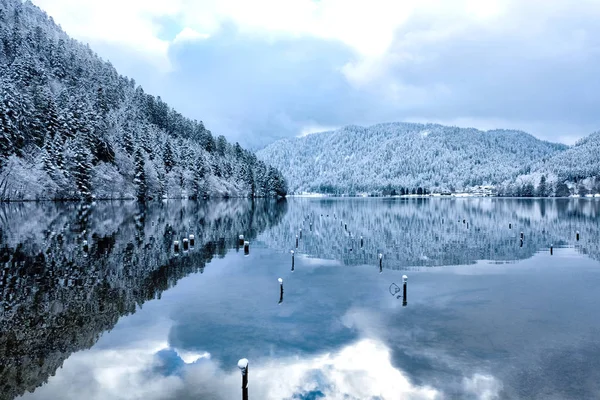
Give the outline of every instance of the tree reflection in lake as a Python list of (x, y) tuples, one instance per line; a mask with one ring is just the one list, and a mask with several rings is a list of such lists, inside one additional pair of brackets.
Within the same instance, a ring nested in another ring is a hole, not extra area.
[[(0, 377), (0, 398), (12, 398), (39, 386), (55, 373), (72, 352), (91, 347), (102, 333), (113, 328), (121, 316), (133, 313), (148, 300), (162, 297), (161, 293), (175, 285), (179, 279), (194, 272), (202, 273), (205, 266), (214, 256), (223, 257), (229, 248), (239, 248), (237, 238), (240, 233), (251, 241), (262, 231), (278, 223), (286, 211), (286, 203), (267, 200), (231, 200), (203, 202), (172, 202), (141, 207), (133, 203), (114, 203), (102, 202), (89, 207), (72, 204), (2, 204), (0, 211)], [(194, 234), (194, 247), (178, 255), (173, 252), (173, 241), (187, 237)]]
[[(595, 398), (600, 391), (597, 312), (599, 279), (598, 258), (598, 202), (591, 200), (429, 199), (291, 199), (284, 203), (239, 201), (200, 203), (171, 203), (140, 209), (131, 204), (100, 203), (89, 209), (71, 205), (8, 205), (0, 209), (2, 323), (0, 327), (0, 379), (3, 399), (34, 389), (56, 372), (56, 376), (26, 399), (122, 398), (173, 399), (229, 399), (239, 396), (240, 375), (235, 363), (244, 356), (251, 360), (251, 399), (338, 398), (572, 398)], [(407, 308), (393, 295), (406, 269), (410, 269)], [(195, 234), (194, 248), (174, 254), (173, 241)], [(251, 242), (250, 257), (243, 257), (240, 235)], [(206, 263), (216, 255), (223, 256), (201, 274)], [(280, 276), (285, 284), (285, 299), (281, 297)], [(233, 247), (241, 253), (223, 257)], [(552, 257), (547, 249), (550, 243), (556, 245)], [(381, 275), (377, 254), (383, 254)], [(525, 239), (520, 248), (520, 231)]]
[[(597, 221), (600, 216), (600, 202), (593, 199), (506, 199), (488, 198), (446, 199), (424, 198), (379, 199), (326, 199), (293, 199), (294, 205), (279, 225), (261, 235), (260, 239), (279, 249), (292, 249), (299, 229), (312, 230), (301, 239), (297, 253), (313, 257), (341, 260), (345, 265), (377, 264), (379, 252), (384, 255), (383, 268), (402, 269), (410, 267), (472, 264), (480, 260), (510, 262), (531, 257), (535, 252), (548, 249), (551, 243), (554, 247), (573, 246), (581, 253), (600, 261), (600, 226)], [(522, 247), (519, 238), (520, 232), (525, 232)], [(576, 240), (576, 231), (580, 231), (580, 241)]]

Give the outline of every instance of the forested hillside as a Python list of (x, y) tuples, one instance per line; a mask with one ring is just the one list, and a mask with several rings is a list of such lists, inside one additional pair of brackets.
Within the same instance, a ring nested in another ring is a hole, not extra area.
[(541, 141), (530, 135), (519, 131), (500, 130), (483, 132), (478, 130), (444, 126), (435, 124), (389, 123), (368, 127), (350, 126), (334, 131), (315, 134), (299, 138), (281, 140), (256, 153), (260, 159), (267, 160), (280, 169), (289, 182), (291, 192), (345, 193), (374, 192), (390, 194), (421, 188), (431, 191), (456, 191), (479, 185), (492, 185), (514, 179), (520, 175), (529, 173), (533, 164), (542, 161), (567, 148), (563, 145)]
[(565, 151), (556, 154), (547, 160), (543, 160), (533, 165), (531, 172), (518, 177), (515, 181), (506, 182), (498, 187), (499, 194), (503, 195), (532, 196), (557, 196), (562, 197), (572, 195), (582, 196), (600, 193), (600, 132), (596, 132), (581, 140)]
[(41, 10), (31, 3), (18, 0), (0, 0), (0, 200), (127, 198), (199, 197), (212, 196), (264, 196), (285, 195), (287, 185), (279, 172), (236, 144), (232, 145), (222, 136), (215, 137), (200, 121), (191, 120), (178, 113), (159, 98), (148, 94), (132, 79), (119, 75), (110, 63), (99, 58), (88, 46), (71, 39)]

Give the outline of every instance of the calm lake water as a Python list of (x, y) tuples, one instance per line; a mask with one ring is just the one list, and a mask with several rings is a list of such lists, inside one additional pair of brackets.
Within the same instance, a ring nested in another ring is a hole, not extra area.
[[(3, 204), (0, 212), (0, 399), (241, 399), (241, 375), (236, 361), (249, 358), (249, 399), (301, 399), (600, 399), (600, 202), (593, 199), (529, 200), (477, 198), (473, 199), (290, 199), (283, 202), (239, 200), (202, 203), (171, 202), (140, 209), (135, 203), (99, 203), (85, 209), (75, 204)], [(172, 241), (194, 234), (194, 248), (175, 254)], [(403, 273), (408, 276), (407, 306), (400, 297)], [(251, 243), (248, 256), (238, 242), (240, 233)], [(283, 278), (283, 296), (277, 278)], [(295, 250), (293, 272), (291, 250)]]

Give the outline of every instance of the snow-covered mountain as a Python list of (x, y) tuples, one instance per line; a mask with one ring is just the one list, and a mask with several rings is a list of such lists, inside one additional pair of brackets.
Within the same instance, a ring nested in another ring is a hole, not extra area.
[(579, 141), (574, 145), (563, 152), (559, 152), (547, 159), (541, 160), (532, 166), (531, 172), (520, 176), (516, 180), (507, 182), (498, 187), (499, 191), (508, 195), (517, 195), (529, 192), (533, 189), (535, 195), (546, 196), (562, 196), (577, 195), (581, 196), (600, 193), (600, 132), (595, 132)]
[(110, 63), (101, 59), (87, 46), (68, 37), (52, 19), (29, 1), (13, 0), (0, 0), (0, 200), (124, 198), (140, 198), (226, 196), (268, 196), (285, 194), (285, 183), (279, 172), (256, 158), (254, 154), (228, 142), (223, 136), (215, 137), (202, 122), (185, 118), (158, 97), (148, 94), (133, 80), (119, 74)]
[(287, 178), (290, 190), (297, 193), (302, 191), (328, 193), (385, 192), (389, 193), (420, 188), (430, 190), (453, 191), (472, 186), (501, 183), (530, 172), (532, 165), (549, 159), (558, 153), (566, 150), (567, 146), (539, 140), (525, 132), (505, 130), (483, 131), (470, 128), (449, 127), (436, 124), (388, 123), (368, 127), (348, 126), (335, 131), (319, 133), (297, 138), (280, 140), (257, 152), (258, 158), (271, 163)]

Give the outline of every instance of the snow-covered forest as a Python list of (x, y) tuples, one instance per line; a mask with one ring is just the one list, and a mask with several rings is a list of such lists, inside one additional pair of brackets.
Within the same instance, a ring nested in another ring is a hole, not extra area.
[(69, 38), (53, 20), (29, 1), (0, 0), (0, 200), (139, 198), (143, 200), (153, 198), (224, 196), (281, 196), (286, 194), (286, 183), (280, 173), (237, 144), (231, 144), (222, 136), (215, 137), (200, 121), (188, 119), (171, 108), (159, 97), (148, 94), (132, 79), (119, 75), (110, 62), (101, 60), (88, 46)]
[(281, 171), (288, 180), (292, 192), (310, 192), (350, 194), (364, 192), (389, 194), (419, 191), (447, 191), (452, 192), (479, 185), (494, 185), (528, 173), (534, 163), (548, 159), (558, 152), (565, 150), (566, 146), (542, 141), (524, 132), (501, 130), (483, 132), (478, 130), (444, 126), (435, 124), (389, 123), (369, 127), (349, 126), (338, 130), (278, 141), (257, 153), (260, 159), (268, 160)]
[(564, 197), (573, 195), (578, 196), (586, 196), (600, 193), (600, 132), (596, 132), (582, 139), (574, 145), (564, 151), (557, 153), (548, 159), (542, 159), (533, 165), (530, 172), (522, 175), (511, 181), (504, 182), (497, 187), (498, 194), (505, 196), (551, 196)]

